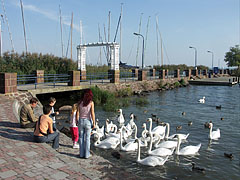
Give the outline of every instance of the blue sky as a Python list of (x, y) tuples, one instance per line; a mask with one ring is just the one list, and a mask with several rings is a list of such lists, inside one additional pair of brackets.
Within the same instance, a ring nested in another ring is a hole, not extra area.
[[(145, 52), (145, 65), (155, 65), (162, 60), (157, 58), (156, 16), (158, 19), (158, 23), (164, 44), (163, 59), (164, 64), (181, 64), (194, 65), (194, 49), (190, 49), (189, 46), (196, 47), (198, 56), (198, 64), (205, 65), (211, 67), (212, 63), (211, 54), (206, 52), (209, 50), (214, 53), (214, 66), (226, 67), (224, 60), (224, 56), (230, 47), (239, 44), (240, 39), (239, 35), (240, 29), (239, 18), (240, 20), (239, 6), (239, 0), (127, 0), (66, 0), (23, 0), (24, 13), (28, 46), (28, 51), (33, 52), (51, 53), (57, 56), (62, 56), (59, 13), (59, 5), (61, 5), (63, 24), (63, 32), (64, 54), (65, 56), (69, 37), (71, 19), (71, 14), (73, 11), (73, 20), (74, 24), (73, 33), (73, 59), (76, 60), (76, 47), (80, 42), (80, 20), (82, 21), (83, 35), (83, 43), (99, 42), (99, 34), (98, 25), (100, 28), (100, 34), (104, 39), (104, 24), (108, 30), (108, 14), (111, 10), (111, 30), (110, 39), (113, 41), (121, 9), (121, 3), (123, 3), (121, 58), (123, 62), (134, 65), (136, 64), (136, 60), (138, 37), (133, 35), (133, 32), (138, 32), (141, 13), (142, 19), (141, 33), (145, 38), (146, 47)], [(4, 0), (6, 12), (12, 36), (15, 51), (22, 53), (25, 49), (21, 12), (19, 0)], [(106, 59), (103, 51), (100, 59), (100, 48), (88, 48), (87, 55), (87, 63), (96, 64), (106, 64)], [(11, 44), (7, 27), (7, 23), (2, 21), (2, 30), (3, 52), (11, 50)], [(139, 40), (139, 52), (137, 64), (141, 66), (142, 39)], [(0, 13), (4, 14), (1, 3)], [(118, 32), (117, 41), (119, 43), (120, 37)], [(70, 57), (70, 45), (67, 56)], [(148, 17), (149, 20), (148, 33), (147, 28)], [(160, 39), (158, 42), (160, 47)]]

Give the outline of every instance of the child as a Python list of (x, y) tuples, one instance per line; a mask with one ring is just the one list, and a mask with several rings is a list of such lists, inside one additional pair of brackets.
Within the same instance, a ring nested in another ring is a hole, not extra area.
[(60, 113), (58, 112), (54, 112), (54, 106), (56, 102), (56, 99), (54, 97), (50, 97), (49, 100), (49, 104), (52, 108), (52, 113), (48, 116), (52, 119), (53, 123), (53, 130), (56, 131), (57, 130), (56, 125), (56, 117), (54, 117)]
[(73, 147), (74, 148), (78, 149), (79, 147), (78, 141), (79, 137), (78, 126), (77, 127), (76, 116), (77, 108), (77, 104), (75, 104), (72, 106), (72, 110), (70, 120), (70, 130), (72, 135)]

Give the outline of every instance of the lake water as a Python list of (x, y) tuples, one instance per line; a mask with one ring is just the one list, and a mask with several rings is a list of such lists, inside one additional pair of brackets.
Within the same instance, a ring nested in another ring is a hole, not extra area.
[[(198, 180), (207, 179), (211, 180), (216, 179), (226, 179), (236, 180), (240, 179), (240, 89), (238, 85), (230, 87), (226, 86), (192, 86), (161, 92), (154, 92), (146, 97), (150, 103), (143, 107), (132, 105), (122, 110), (127, 120), (130, 113), (133, 112), (137, 117), (136, 123), (138, 127), (138, 136), (142, 130), (142, 125), (152, 114), (156, 114), (161, 120), (170, 124), (170, 135), (176, 132), (176, 127), (181, 125), (182, 129), (177, 132), (182, 133), (190, 133), (187, 143), (181, 144), (181, 148), (187, 145), (193, 145), (202, 144), (199, 155), (193, 156), (180, 156), (174, 155), (170, 156), (167, 162), (163, 166), (151, 167), (144, 166), (136, 163), (136, 152), (121, 152), (121, 159), (117, 161), (111, 154), (112, 150), (107, 150), (92, 148), (95, 153), (107, 159), (130, 172), (146, 179), (191, 179)], [(204, 123), (208, 121), (212, 121), (214, 125), (213, 130), (220, 128), (221, 132), (221, 137), (219, 140), (210, 142), (208, 139), (209, 129), (204, 128)], [(100, 126), (105, 124), (106, 117), (115, 123), (116, 113), (108, 113), (96, 108), (96, 117), (100, 122)], [(206, 174), (192, 171), (192, 161), (199, 167), (205, 168)], [(233, 154), (234, 158), (231, 160), (228, 158), (224, 157), (224, 152)], [(202, 98), (205, 95), (206, 99), (205, 105), (198, 103), (198, 99)], [(141, 158), (146, 157), (146, 148), (141, 148)], [(222, 109), (216, 109), (217, 105), (221, 105)], [(189, 121), (193, 122), (192, 126), (188, 126)], [(186, 112), (186, 116), (182, 116), (182, 112)], [(153, 122), (153, 128), (157, 125)], [(150, 126), (147, 123), (147, 128)]]

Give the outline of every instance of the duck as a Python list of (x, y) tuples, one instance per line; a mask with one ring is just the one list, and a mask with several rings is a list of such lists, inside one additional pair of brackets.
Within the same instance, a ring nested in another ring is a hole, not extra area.
[(193, 122), (191, 121), (189, 121), (188, 124), (188, 126), (192, 126)]
[(138, 145), (137, 160), (136, 161), (141, 164), (144, 165), (153, 167), (158, 166), (165, 165), (163, 164), (167, 161), (168, 157), (167, 155), (165, 158), (164, 158), (157, 156), (149, 156), (143, 159), (140, 159), (140, 141), (139, 139), (135, 140), (137, 141)]
[(198, 100), (199, 103), (205, 103), (205, 96), (203, 96), (203, 98)]
[(177, 145), (175, 153), (177, 155), (193, 155), (197, 154), (201, 146), (201, 143), (195, 146), (191, 145), (183, 147), (185, 148), (180, 149), (181, 142), (181, 138), (177, 135), (176, 134), (177, 140), (178, 138)]
[(122, 109), (118, 109), (119, 114), (120, 113), (117, 119), (118, 123), (120, 124), (124, 124), (125, 120), (122, 112)]
[(205, 169), (204, 168), (196, 167), (194, 162), (193, 164), (192, 162), (192, 171), (197, 171), (198, 172), (205, 173)]
[(209, 128), (209, 122), (205, 122), (204, 125), (205, 128)]
[(229, 153), (224, 153), (224, 156), (228, 158), (233, 159), (233, 154), (232, 153), (228, 154)]
[(183, 129), (182, 128), (182, 126), (180, 125), (176, 127), (176, 131), (179, 130)]
[(210, 130), (209, 133), (209, 139), (214, 140), (218, 140), (220, 137), (220, 131), (219, 127), (216, 131), (212, 131), (213, 125), (214, 124), (210, 122), (209, 125)]
[(215, 107), (217, 108), (215, 109), (221, 109), (221, 105), (219, 105)]
[(175, 148), (170, 149), (162, 147), (152, 150), (153, 136), (151, 132), (150, 134), (150, 143), (149, 148), (147, 152), (149, 155), (160, 156), (167, 156), (172, 155)]
[(224, 120), (224, 118), (222, 117), (219, 119)]
[(170, 136), (169, 137), (170, 128), (170, 124), (169, 123), (165, 123), (167, 128), (167, 132), (165, 138), (163, 139), (167, 140), (171, 139), (169, 140), (177, 140), (176, 135), (178, 135), (182, 140), (186, 140), (188, 138), (189, 134), (190, 133), (186, 134), (177, 133)]
[(186, 112), (182, 112), (182, 115), (185, 116), (186, 114)]

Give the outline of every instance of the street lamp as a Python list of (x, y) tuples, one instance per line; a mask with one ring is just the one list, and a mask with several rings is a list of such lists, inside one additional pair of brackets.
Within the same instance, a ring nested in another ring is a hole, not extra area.
[(213, 69), (213, 65), (214, 53), (213, 52), (208, 50), (207, 52), (212, 54), (212, 71)]
[(195, 68), (197, 71), (197, 49), (195, 47), (189, 46), (189, 48), (193, 48), (195, 51)]
[(141, 34), (134, 32), (136, 33), (132, 33), (135, 35), (140, 36), (143, 38), (143, 42), (142, 55), (142, 70), (144, 67), (144, 36)]

